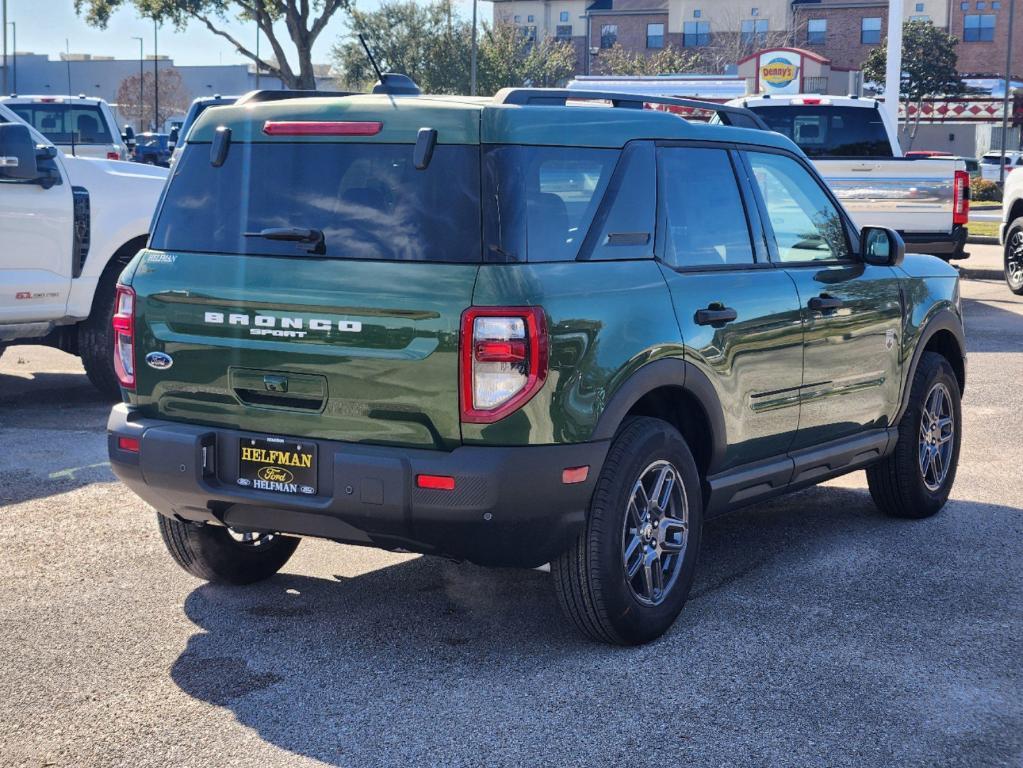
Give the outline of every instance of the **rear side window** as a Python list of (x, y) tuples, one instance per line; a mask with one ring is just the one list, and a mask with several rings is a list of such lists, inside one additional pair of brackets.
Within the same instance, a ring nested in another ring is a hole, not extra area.
[(98, 106), (85, 104), (81, 105), (52, 103), (54, 104), (10, 104), (10, 109), (55, 144), (113, 144), (114, 140), (103, 114)]
[(426, 170), (414, 168), (412, 145), (336, 143), (233, 143), (221, 168), (211, 166), (209, 144), (189, 144), (177, 165), (152, 236), (152, 248), (231, 254), (303, 256), (314, 250), (309, 243), (266, 238), (269, 230), (289, 229), (322, 232), (324, 257), (397, 261), (475, 262), (481, 261), (479, 147), (438, 145)]
[(671, 267), (738, 266), (752, 264), (754, 259), (747, 219), (731, 161), (726, 150), (683, 147), (663, 147), (658, 149), (658, 170), (661, 229), (664, 241), (663, 260)]
[(485, 232), (489, 261), (566, 261), (575, 259), (605, 192), (620, 153), (618, 149), (602, 149), (503, 145), (484, 148), (483, 156), (484, 184), (486, 201)]
[(893, 151), (879, 111), (873, 108), (793, 105), (779, 106), (751, 107), (767, 124), (771, 130), (781, 133), (791, 139), (810, 157), (893, 157)]

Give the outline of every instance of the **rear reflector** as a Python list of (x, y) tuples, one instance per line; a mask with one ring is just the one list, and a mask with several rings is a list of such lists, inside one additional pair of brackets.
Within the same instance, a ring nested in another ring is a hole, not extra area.
[(455, 478), (450, 476), (442, 476), (421, 474), (416, 477), (416, 483), (419, 488), (437, 490), (443, 490), (450, 491), (455, 489)]
[(128, 437), (122, 437), (124, 436), (118, 438), (118, 447), (122, 450), (130, 452), (137, 453), (140, 451), (140, 441), (138, 438)]
[(307, 121), (266, 121), (263, 128), (263, 132), (268, 135), (295, 136), (370, 136), (378, 134), (382, 128), (382, 122), (369, 122)]
[(580, 466), (582, 467), (569, 468), (563, 469), (562, 480), (563, 484), (576, 484), (585, 482), (588, 476), (589, 466)]

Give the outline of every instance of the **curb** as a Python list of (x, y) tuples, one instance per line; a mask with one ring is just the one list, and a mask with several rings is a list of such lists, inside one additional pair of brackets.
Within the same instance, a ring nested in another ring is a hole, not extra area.
[(987, 280), (1004, 281), (1004, 274), (1002, 270), (982, 269), (972, 269), (965, 266), (959, 267), (960, 276), (965, 279), (976, 280)]
[(971, 244), (996, 245), (1000, 245), (1000, 240), (996, 237), (968, 236), (966, 243)]

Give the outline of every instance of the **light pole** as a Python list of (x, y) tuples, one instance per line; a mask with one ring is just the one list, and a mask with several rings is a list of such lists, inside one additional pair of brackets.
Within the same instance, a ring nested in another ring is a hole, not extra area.
[(471, 69), (470, 96), (476, 96), (477, 92), (477, 65), (478, 53), (477, 30), (477, 12), (478, 0), (473, 0), (472, 29)]
[(132, 39), (139, 41), (140, 49), (139, 61), (140, 71), (139, 96), (139, 106), (140, 110), (139, 121), (139, 129), (140, 133), (145, 131), (144, 124), (144, 70), (143, 38), (139, 36), (133, 36)]
[(890, 123), (898, 136), (899, 126), (898, 122), (902, 63), (903, 15), (903, 0), (889, 0), (887, 64), (886, 70), (885, 108), (890, 118)]
[(1004, 189), (1006, 171), (1005, 166), (1005, 157), (1007, 149), (1009, 111), (1010, 111), (1010, 98), (1012, 75), (1013, 29), (1014, 25), (1016, 0), (1010, 0), (1008, 38), (1004, 86), (1002, 133), (1002, 147), (1000, 167), (1000, 183)]
[(2, 16), (2, 26), (3, 32), (2, 39), (2, 60), (3, 78), (2, 89), (1, 94), (8, 94), (8, 76), (7, 72), (8, 62), (7, 33), (6, 35), (7, 23), (7, 0), (0, 0), (0, 7), (2, 7), (2, 12), (0, 12), (0, 16)]
[[(12, 70), (13, 80), (11, 93), (17, 93), (17, 55), (16, 32), (16, 22), (12, 21), (7, 23), (12, 27), (12, 51), (11, 62), (13, 66)], [(5, 70), (5, 79), (6, 77), (6, 68)]]
[(158, 50), (158, 23), (154, 16), (154, 110), (154, 118), (155, 128), (157, 132), (162, 132), (159, 122), (159, 96), (158, 73), (158, 65), (159, 61)]

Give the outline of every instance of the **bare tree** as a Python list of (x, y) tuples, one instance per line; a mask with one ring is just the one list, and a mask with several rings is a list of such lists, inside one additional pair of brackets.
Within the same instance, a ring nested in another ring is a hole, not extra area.
[[(711, 68), (718, 72), (765, 48), (790, 46), (795, 32), (787, 30), (788, 24), (784, 24), (785, 29), (768, 30), (760, 33), (755, 32), (755, 23), (769, 21), (756, 17), (747, 17), (737, 11), (728, 10), (714, 14), (711, 23), (711, 38), (710, 45), (699, 49), (703, 61)], [(753, 23), (754, 27), (743, 34), (743, 22)]]
[(143, 131), (153, 124), (158, 132), (169, 118), (187, 112), (192, 97), (175, 68), (168, 67), (159, 71), (159, 113), (154, 117), (154, 74), (148, 70), (144, 73), (142, 81), (142, 93), (144, 101), (140, 104), (140, 94), (139, 75), (135, 74), (122, 80), (117, 91), (117, 104), (120, 111), (128, 120), (137, 121)]

